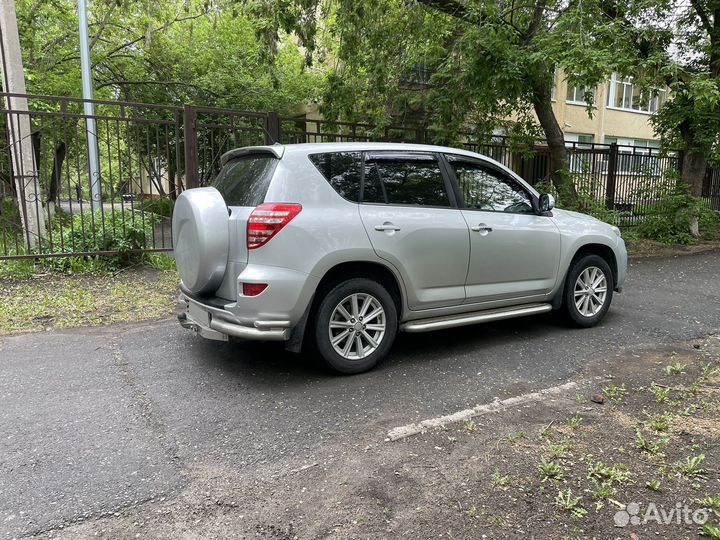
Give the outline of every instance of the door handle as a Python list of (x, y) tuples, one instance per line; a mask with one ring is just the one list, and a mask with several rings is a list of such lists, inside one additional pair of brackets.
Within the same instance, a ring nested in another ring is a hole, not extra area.
[(401, 228), (389, 222), (386, 222), (381, 225), (377, 225), (373, 228), (377, 231), (399, 231), (402, 229)]
[(476, 226), (471, 226), (471, 230), (476, 232), (487, 233), (492, 232), (492, 227), (490, 227), (483, 223), (481, 223)]

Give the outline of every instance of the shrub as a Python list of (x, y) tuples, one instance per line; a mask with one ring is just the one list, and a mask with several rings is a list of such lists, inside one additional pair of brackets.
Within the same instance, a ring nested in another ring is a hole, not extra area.
[(111, 271), (118, 268), (142, 262), (142, 254), (133, 251), (145, 248), (152, 235), (153, 220), (149, 215), (144, 218), (129, 208), (112, 212), (93, 211), (89, 210), (69, 217), (60, 213), (53, 221), (52, 232), (53, 241), (52, 246), (46, 240), (42, 246), (45, 253), (93, 252), (108, 251), (115, 253), (111, 255), (94, 255), (50, 258), (42, 260), (42, 265), (49, 269), (73, 272), (94, 272)]
[(643, 237), (665, 243), (672, 244), (693, 244), (696, 240), (690, 233), (692, 219), (697, 218), (700, 231), (705, 236), (716, 235), (720, 226), (720, 218), (717, 212), (710, 210), (706, 202), (699, 198), (691, 196), (688, 189), (685, 185), (679, 185), (673, 188), (656, 189), (646, 195), (659, 202), (652, 204), (641, 212), (643, 218), (637, 228), (638, 234)]
[(167, 197), (160, 197), (158, 198), (147, 198), (142, 200), (140, 206), (145, 213), (151, 213), (161, 217), (165, 217), (169, 218), (171, 216), (174, 205), (174, 201)]

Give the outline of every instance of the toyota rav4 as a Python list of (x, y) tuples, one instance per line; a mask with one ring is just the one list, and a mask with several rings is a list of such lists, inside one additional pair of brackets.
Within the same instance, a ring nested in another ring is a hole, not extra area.
[(541, 194), (506, 167), (482, 155), (463, 150), (427, 145), (379, 143), (323, 143), (240, 148), (222, 156), (222, 168), (212, 186), (186, 190), (177, 198), (173, 216), (173, 241), (185, 309), (179, 316), (179, 322), (207, 339), (283, 341), (288, 349), (299, 353), (305, 342), (330, 367), (345, 374), (369, 370), (388, 354), (398, 332), (428, 331), (559, 310), (575, 326), (590, 327), (602, 320), (610, 306), (614, 291), (620, 291), (626, 276), (627, 252), (618, 228), (583, 214), (554, 208), (553, 196)]

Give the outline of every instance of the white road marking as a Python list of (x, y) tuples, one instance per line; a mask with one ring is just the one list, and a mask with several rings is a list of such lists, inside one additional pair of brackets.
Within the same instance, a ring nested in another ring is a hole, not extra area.
[(488, 404), (484, 404), (447, 415), (421, 421), (394, 428), (388, 432), (386, 441), (394, 441), (418, 434), (433, 428), (437, 428), (450, 424), (469, 420), (474, 417), (503, 410), (510, 407), (531, 402), (539, 401), (550, 396), (561, 394), (578, 387), (578, 382), (569, 382), (564, 384), (548, 388), (542, 390), (513, 397), (503, 400), (496, 400)]

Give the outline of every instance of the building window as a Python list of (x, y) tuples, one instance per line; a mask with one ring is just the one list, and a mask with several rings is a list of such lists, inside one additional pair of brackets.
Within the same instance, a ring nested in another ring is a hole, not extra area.
[(565, 133), (564, 138), (567, 146), (574, 146), (587, 148), (592, 144), (594, 140), (594, 136), (590, 134)]
[(604, 137), (605, 144), (610, 144), (614, 143), (618, 145), (618, 165), (617, 172), (623, 174), (639, 174), (660, 175), (660, 161), (658, 158), (660, 147), (660, 141), (640, 139), (633, 139), (613, 137)]
[(633, 83), (633, 77), (619, 78), (617, 74), (613, 73), (609, 84), (608, 101), (608, 106), (621, 109), (642, 112), (651, 114), (656, 112), (664, 103), (667, 97), (667, 89), (653, 89), (649, 91), (644, 91), (638, 86)]
[(586, 103), (585, 95), (588, 93), (594, 94), (594, 92), (590, 92), (586, 87), (582, 86), (572, 86), (568, 83), (567, 90), (567, 94), (566, 98), (567, 102), (572, 103), (576, 103), (585, 105)]
[(564, 136), (565, 140), (565, 144), (569, 149), (568, 159), (571, 172), (580, 173), (585, 173), (590, 171), (592, 167), (592, 160), (593, 156), (587, 150), (592, 148), (592, 144), (595, 136), (587, 134), (565, 133)]

